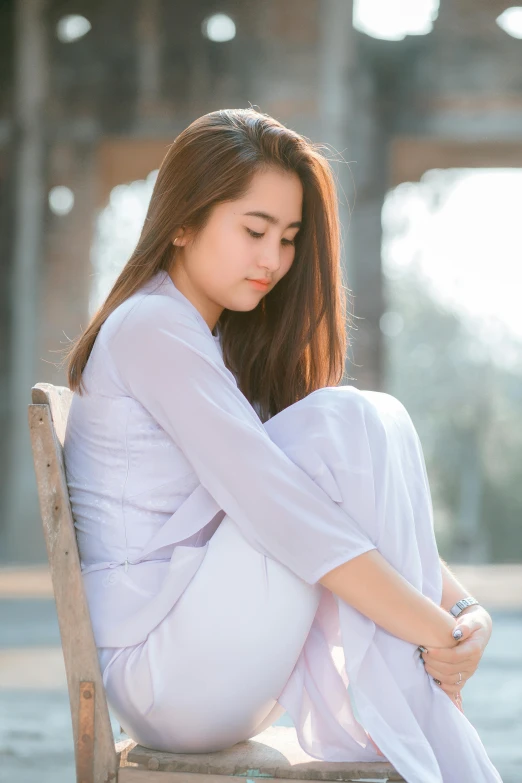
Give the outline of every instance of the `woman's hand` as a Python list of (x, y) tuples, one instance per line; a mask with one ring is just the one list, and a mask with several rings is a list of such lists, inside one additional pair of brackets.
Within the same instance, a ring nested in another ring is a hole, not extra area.
[[(456, 647), (444, 648), (431, 648), (421, 654), (427, 673), (440, 682), (440, 686), (452, 699), (461, 710), (460, 692), (466, 682), (475, 672), (490, 638), (492, 629), (492, 621), (490, 615), (483, 607), (474, 605), (465, 610), (456, 619), (455, 630), (459, 629), (463, 632), (461, 639)], [(462, 679), (457, 683), (460, 674)]]

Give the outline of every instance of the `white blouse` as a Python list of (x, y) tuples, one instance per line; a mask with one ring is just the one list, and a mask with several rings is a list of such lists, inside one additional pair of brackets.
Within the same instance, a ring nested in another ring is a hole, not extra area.
[[(310, 585), (335, 567), (378, 546), (384, 557), (424, 594), (440, 605), (442, 584), (427, 476), (418, 435), (403, 405), (391, 395), (345, 387), (342, 395), (332, 394), (332, 420), (305, 458), (317, 463), (301, 465), (302, 454), (289, 455), (271, 438), (277, 415), (263, 424), (224, 363), (219, 343), (196, 308), (175, 286), (167, 272), (159, 272), (139, 291), (118, 307), (103, 324), (84, 371), (86, 394), (73, 396), (65, 438), (65, 462), (85, 585), (97, 646), (117, 648), (140, 644), (176, 603), (204, 559), (208, 541), (226, 512), (255, 549), (285, 565)], [(362, 723), (391, 762), (410, 782), (435, 783), (472, 780), (476, 783), (501, 782), (472, 725), (425, 672), (415, 646), (394, 637), (326, 590), (304, 650), (279, 701), (293, 718), (301, 745), (309, 754), (327, 760), (380, 760), (354, 716), (346, 688), (348, 676)], [(322, 437), (325, 448), (335, 441), (348, 454), (332, 474), (319, 457)], [(338, 431), (335, 406), (341, 398), (351, 438)], [(333, 649), (343, 645), (347, 667), (333, 662)], [(456, 756), (455, 775), (441, 777), (442, 767), (452, 769)]]
[[(198, 311), (175, 286), (167, 272), (160, 272), (141, 290), (117, 308), (103, 324), (83, 374), (87, 393), (73, 396), (66, 433), (65, 456), (68, 483), (88, 596), (96, 596), (92, 614), (97, 646), (126, 646), (139, 643), (172, 606), (173, 581), (180, 591), (205, 552), (193, 552), (194, 543), (202, 546), (227, 512), (256, 549), (288, 566), (302, 579), (313, 584), (334, 567), (376, 546), (356, 523), (350, 523), (335, 501), (272, 441), (253, 407), (239, 390), (234, 376), (224, 365), (219, 343)], [(174, 554), (174, 546), (183, 542), (191, 547)], [(165, 562), (164, 570), (157, 570), (157, 560)], [(124, 568), (107, 574), (121, 564)]]

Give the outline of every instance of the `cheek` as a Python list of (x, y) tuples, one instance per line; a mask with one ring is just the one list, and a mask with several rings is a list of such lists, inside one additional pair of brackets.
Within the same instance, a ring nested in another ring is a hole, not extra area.
[(231, 236), (222, 230), (220, 231), (209, 231), (197, 248), (197, 263), (206, 280), (211, 279), (217, 281), (226, 279), (228, 273), (233, 273), (234, 266), (237, 266), (237, 259), (241, 259), (242, 254), (237, 247), (238, 244), (237, 237)]
[(281, 266), (280, 271), (281, 277), (285, 275), (290, 269), (293, 264), (295, 257), (295, 249), (291, 248), (286, 254), (283, 254)]
[(227, 266), (231, 269), (235, 267), (241, 267), (242, 264), (248, 267), (254, 250), (252, 241), (246, 232), (241, 232), (236, 229), (218, 231), (214, 239), (209, 246), (209, 251), (220, 264)]

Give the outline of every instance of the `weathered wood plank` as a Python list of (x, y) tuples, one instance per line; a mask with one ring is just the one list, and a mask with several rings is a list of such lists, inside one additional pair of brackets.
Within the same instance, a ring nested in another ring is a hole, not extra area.
[(78, 740), (76, 753), (77, 757), (77, 771), (78, 783), (93, 783), (94, 767), (95, 705), (95, 687), (93, 682), (88, 682), (82, 681), (80, 684), (80, 692), (78, 726)]
[[(33, 399), (42, 399), (42, 394), (47, 401), (30, 405), (28, 415), (41, 514), (49, 561), (57, 610), (69, 692), (75, 749), (77, 755), (79, 736), (80, 681), (94, 682), (96, 696), (94, 712), (95, 727), (94, 746), (94, 783), (106, 783), (117, 779), (117, 761), (107, 705), (82, 577), (63, 461), (62, 446), (70, 398), (66, 393), (55, 393), (43, 384), (33, 389)], [(53, 426), (53, 418), (58, 424), (59, 437)]]
[(137, 767), (137, 764), (128, 761), (128, 754), (137, 744), (134, 740), (130, 739), (115, 741), (115, 750), (119, 767)]
[(254, 738), (237, 744), (228, 749), (213, 753), (197, 754), (172, 754), (153, 750), (137, 745), (128, 752), (127, 760), (136, 763), (139, 769), (206, 775), (232, 776), (296, 780), (347, 781), (368, 779), (402, 781), (401, 777), (388, 762), (323, 762), (309, 756), (299, 745), (293, 727), (272, 726)]
[[(167, 772), (142, 769), (129, 767), (119, 771), (118, 783), (242, 783), (257, 783), (257, 778), (244, 776), (227, 776), (215, 774), (204, 774), (181, 772)], [(363, 776), (346, 778), (343, 783), (359, 783), (379, 781), (393, 783), (404, 780), (402, 778), (381, 776), (373, 774), (371, 770), (365, 770)], [(263, 783), (295, 783), (295, 779), (273, 778), (263, 778)], [(308, 780), (307, 783), (323, 783), (319, 780)]]
[(68, 415), (73, 396), (73, 392), (67, 387), (55, 386), (51, 384), (38, 383), (32, 389), (32, 402), (35, 404), (45, 404), (49, 405), (55, 432), (60, 445), (63, 446)]

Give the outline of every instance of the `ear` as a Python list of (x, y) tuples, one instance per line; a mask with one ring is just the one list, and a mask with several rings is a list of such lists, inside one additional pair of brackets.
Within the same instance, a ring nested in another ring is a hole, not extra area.
[(171, 238), (172, 244), (178, 247), (183, 246), (187, 243), (187, 238), (185, 234), (185, 230), (182, 226), (174, 232)]

